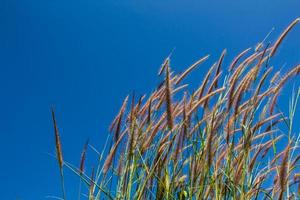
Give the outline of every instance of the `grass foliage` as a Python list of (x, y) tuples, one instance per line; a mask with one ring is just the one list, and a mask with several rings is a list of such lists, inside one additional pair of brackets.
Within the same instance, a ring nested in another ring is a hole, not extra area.
[[(63, 199), (67, 199), (63, 183), (63, 169), (69, 169), (79, 176), (80, 182), (79, 199), (156, 199), (277, 199), (296, 199), (300, 197), (300, 186), (299, 161), (300, 157), (298, 149), (300, 136), (294, 133), (292, 127), (300, 90), (293, 92), (288, 115), (280, 111), (277, 102), (284, 85), (292, 78), (300, 73), (300, 65), (293, 67), (286, 73), (274, 70), (270, 63), (279, 46), (287, 34), (300, 21), (300, 17), (289, 25), (274, 43), (265, 44), (264, 40), (253, 49), (247, 49), (235, 57), (227, 68), (223, 62), (226, 55), (225, 49), (217, 61), (211, 66), (196, 89), (191, 92), (183, 81), (195, 68), (209, 59), (209, 55), (205, 56), (186, 69), (183, 73), (175, 74), (172, 70), (170, 64), (170, 57), (166, 58), (161, 67), (158, 74), (164, 81), (148, 96), (137, 97), (133, 94), (126, 97), (117, 115), (110, 126), (110, 133), (104, 149), (101, 153), (86, 143), (82, 152), (80, 166), (74, 166), (63, 159), (60, 139), (53, 111), (57, 155), (62, 182)], [(93, 150), (97, 152), (99, 165), (94, 168), (91, 174), (85, 174), (85, 163), (87, 150)]]

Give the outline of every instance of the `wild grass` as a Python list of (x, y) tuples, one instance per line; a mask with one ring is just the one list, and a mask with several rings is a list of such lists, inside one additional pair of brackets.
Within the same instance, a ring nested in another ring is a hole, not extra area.
[[(286, 35), (300, 21), (299, 17), (290, 24), (273, 44), (261, 42), (253, 51), (249, 48), (237, 55), (226, 69), (223, 62), (227, 51), (223, 51), (216, 63), (210, 67), (199, 86), (191, 92), (186, 85), (180, 85), (185, 79), (197, 66), (202, 65), (209, 59), (208, 55), (200, 59), (189, 67), (182, 74), (175, 74), (171, 69), (171, 60), (170, 56), (166, 58), (159, 71), (163, 81), (149, 96), (145, 95), (136, 100), (134, 94), (126, 97), (120, 110), (110, 127), (110, 133), (104, 149), (101, 153), (86, 143), (83, 149), (79, 166), (74, 166), (63, 159), (60, 139), (53, 111), (57, 157), (63, 183), (63, 172), (65, 168), (74, 172), (87, 187), (79, 190), (79, 199), (160, 199), (265, 199), (300, 199), (299, 143), (300, 135), (293, 132), (293, 122), (300, 93), (300, 88), (292, 94), (288, 116), (279, 110), (278, 101), (280, 93), (288, 81), (300, 73), (300, 65), (292, 67), (287, 73), (283, 74), (270, 65), (272, 59)], [(88, 149), (94, 150), (98, 155), (98, 166), (92, 170), (92, 175), (85, 174), (85, 161)], [(63, 199), (67, 198), (63, 184)]]

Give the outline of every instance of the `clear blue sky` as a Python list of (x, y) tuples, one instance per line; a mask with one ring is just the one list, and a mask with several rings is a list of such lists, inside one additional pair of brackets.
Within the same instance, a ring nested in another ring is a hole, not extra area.
[[(176, 47), (172, 60), (172, 66), (175, 71), (179, 72), (205, 54), (211, 53), (210, 64), (216, 59), (224, 48), (228, 49), (227, 63), (238, 52), (259, 42), (274, 26), (275, 30), (271, 38), (276, 38), (282, 29), (295, 18), (300, 16), (300, 0), (237, 0), (233, 1), (199, 0), (137, 0), (12, 0), (0, 0), (0, 150), (1, 154), (0, 175), (0, 199), (6, 200), (15, 199), (31, 200), (44, 199), (48, 195), (60, 195), (60, 183), (57, 162), (49, 155), (54, 153), (54, 141), (50, 110), (50, 105), (55, 105), (61, 134), (65, 159), (73, 163), (78, 163), (81, 150), (86, 138), (90, 138), (92, 144), (100, 149), (107, 134), (107, 128), (125, 96), (134, 89), (139, 94), (151, 91), (158, 82), (156, 75), (159, 65), (172, 49)], [(284, 63), (288, 68), (300, 62), (300, 27), (296, 27), (280, 49), (276, 68), (280, 68)], [(202, 72), (206, 71), (209, 65), (202, 65), (189, 80), (196, 82), (202, 80)], [(70, 199), (77, 194), (77, 182), (68, 190)], [(75, 179), (73, 175), (67, 173), (67, 178), (70, 182)], [(289, 93), (281, 95), (288, 97)]]

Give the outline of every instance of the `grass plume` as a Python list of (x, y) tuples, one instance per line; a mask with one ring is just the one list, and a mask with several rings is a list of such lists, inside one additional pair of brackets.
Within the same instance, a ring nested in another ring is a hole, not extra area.
[[(183, 73), (178, 74), (170, 68), (170, 55), (165, 59), (158, 72), (161, 82), (150, 95), (142, 95), (136, 103), (134, 94), (125, 98), (119, 112), (111, 124), (110, 131), (115, 134), (108, 138), (112, 145), (104, 149), (97, 160), (99, 164), (90, 177), (84, 173), (84, 164), (87, 149), (85, 145), (81, 158), (81, 163), (78, 169), (69, 165), (64, 164), (83, 179), (86, 186), (89, 199), (138, 199), (179, 200), (206, 199), (300, 199), (300, 164), (299, 147), (300, 137), (293, 129), (293, 118), (300, 93), (292, 95), (291, 110), (288, 116), (280, 108), (280, 94), (287, 82), (291, 80), (300, 73), (300, 65), (293, 66), (285, 75), (273, 65), (269, 65), (283, 40), (300, 20), (299, 17), (287, 27), (275, 42), (265, 44), (265, 40), (273, 30), (254, 48), (248, 48), (240, 53), (227, 63), (227, 50), (223, 51), (213, 65), (208, 65), (206, 61), (209, 56), (205, 56), (187, 68)], [(187, 75), (192, 76), (192, 71), (200, 64), (207, 69), (198, 87), (191, 89), (189, 83), (184, 83)], [(53, 111), (53, 117), (58, 161), (61, 173), (64, 165), (61, 148), (61, 144)], [(128, 98), (132, 98), (131, 105), (127, 108)]]

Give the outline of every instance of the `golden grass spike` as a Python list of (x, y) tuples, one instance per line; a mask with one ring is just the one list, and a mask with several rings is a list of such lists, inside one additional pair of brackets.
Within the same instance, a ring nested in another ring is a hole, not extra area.
[(225, 90), (227, 88), (223, 87), (218, 89), (217, 89), (208, 94), (197, 101), (195, 105), (193, 105), (193, 106), (189, 111), (187, 115), (188, 116), (189, 116), (203, 103), (208, 99), (213, 96)]
[(129, 119), (130, 123), (133, 123), (136, 112), (135, 111), (135, 94), (133, 91), (132, 96), (131, 103), (130, 118), (129, 116), (130, 120)]
[(116, 126), (115, 132), (114, 135), (114, 141), (116, 142), (118, 140), (121, 129), (122, 120), (123, 114), (122, 112), (119, 116)]
[(284, 31), (279, 37), (272, 48), (272, 49), (270, 53), (270, 57), (274, 56), (276, 52), (276, 51), (283, 40), (288, 33), (300, 20), (300, 18), (298, 18), (294, 20)]
[(201, 85), (197, 91), (195, 95), (198, 95), (198, 99), (201, 99), (203, 94), (204, 94), (204, 91), (209, 80), (211, 74), (216, 65), (217, 64), (213, 64), (207, 73), (204, 79), (203, 80), (202, 84)]
[(251, 142), (255, 141), (255, 140), (259, 139), (268, 135), (271, 135), (277, 132), (279, 130), (273, 129), (275, 130), (270, 130), (262, 132), (261, 132), (253, 137)]
[(155, 99), (154, 94), (156, 93), (153, 93), (144, 104), (143, 106), (142, 104), (142, 107), (140, 102), (141, 102), (140, 100), (138, 104), (140, 104), (139, 109), (140, 110), (135, 109), (137, 114), (135, 115), (143, 116), (145, 115), (148, 109), (149, 101), (149, 99), (152, 99), (153, 102)]
[(272, 99), (269, 105), (270, 105), (269, 112), (270, 110), (270, 114), (273, 114), (275, 107), (277, 104), (278, 97), (280, 93), (278, 92), (276, 93), (275, 94)]
[(269, 109), (271, 114), (272, 114), (275, 108), (278, 98), (279, 94), (280, 94), (279, 92), (284, 85), (291, 77), (295, 75), (299, 75), (300, 71), (300, 65), (297, 66), (288, 72), (282, 79), (275, 88), (273, 92), (274, 94), (274, 95), (270, 104), (270, 109)]
[[(219, 74), (218, 72), (218, 76), (217, 74), (212, 81), (212, 82), (210, 86), (207, 91), (207, 94), (211, 93), (214, 87), (216, 90), (216, 84), (218, 80), (221, 76), (221, 71)], [(203, 104), (203, 107), (206, 108), (207, 108), (209, 101), (210, 98), (207, 98)]]
[(248, 167), (248, 170), (251, 174), (252, 172), (252, 170), (256, 161), (258, 156), (263, 149), (264, 146), (263, 145), (259, 145), (259, 148), (258, 149), (253, 156)]
[(266, 53), (269, 48), (268, 48), (270, 44), (269, 42), (264, 49), (262, 53), (261, 57), (257, 66), (259, 68), (263, 63), (269, 59), (269, 56), (265, 56)]
[(161, 66), (160, 71), (159, 69), (158, 75), (160, 76), (165, 69), (166, 66), (169, 66), (170, 62), (170, 58), (175, 50), (175, 48), (172, 49), (172, 50), (164, 61), (162, 65)]
[(90, 179), (89, 194), (89, 198), (88, 196), (89, 200), (94, 200), (94, 185), (95, 187), (94, 178), (94, 167), (92, 167), (92, 171)]
[(242, 66), (241, 67), (243, 68), (248, 66), (252, 63), (260, 56), (262, 52), (256, 53), (258, 52), (254, 53), (245, 59), (238, 67)]
[(201, 64), (209, 58), (209, 55), (206, 55), (206, 56), (202, 58), (193, 64), (185, 71), (179, 76), (175, 83), (175, 85), (177, 85), (190, 73), (193, 69)]
[(252, 70), (248, 72), (244, 78), (242, 79), (240, 84), (237, 89), (237, 90), (233, 96), (235, 99), (234, 110), (235, 114), (237, 114), (239, 110), (238, 109), (245, 93), (248, 89), (249, 88), (252, 81), (251, 79), (253, 74), (251, 73), (253, 69)]
[(187, 94), (185, 91), (183, 99), (183, 106), (182, 110), (183, 112), (182, 111), (183, 117), (182, 116), (183, 126), (183, 134), (185, 138), (187, 135), (187, 131), (189, 124), (189, 122), (187, 116), (187, 105), (186, 107), (187, 102), (186, 97), (187, 99)]
[(254, 125), (252, 129), (253, 133), (254, 132), (266, 123), (271, 121), (279, 116), (282, 116), (282, 113), (279, 113), (272, 115), (269, 117), (262, 120), (261, 120)]
[(168, 65), (166, 68), (166, 74), (165, 85), (166, 83), (165, 92), (165, 98), (166, 102), (167, 118), (168, 126), (170, 130), (173, 128), (173, 115), (172, 98), (172, 88), (170, 80), (170, 68)]
[(129, 97), (129, 96), (128, 94), (123, 102), (122, 106), (119, 113), (121, 114), (122, 112), (122, 115), (125, 111)]
[(185, 85), (182, 85), (174, 89), (173, 88), (172, 95), (173, 95), (180, 91), (181, 90), (182, 90), (188, 87), (188, 84), (183, 84)]
[(152, 95), (149, 100), (148, 108), (147, 115), (147, 124), (149, 125), (151, 121), (152, 108), (151, 110), (152, 106)]
[(273, 69), (273, 67), (271, 67), (267, 69), (262, 76), (258, 84), (257, 83), (257, 87), (254, 93), (254, 97), (256, 98), (258, 96), (262, 86), (263, 86), (263, 84), (267, 77)]
[(125, 112), (129, 96), (127, 96), (124, 101), (119, 113), (118, 116), (116, 124), (116, 127), (114, 135), (115, 143), (118, 140), (120, 132), (121, 132), (121, 129), (122, 119)]
[(174, 156), (174, 160), (177, 160), (180, 150), (183, 147), (184, 139), (187, 137), (188, 123), (186, 115), (186, 99), (187, 94), (185, 91), (183, 99), (182, 114), (182, 127), (179, 133), (179, 134), (176, 135), (177, 139), (177, 142)]
[(62, 168), (63, 164), (63, 157), (61, 144), (60, 137), (56, 121), (54, 109), (53, 107), (51, 111), (52, 112), (52, 116), (54, 128), (55, 137), (56, 151), (57, 158), (60, 169)]
[(114, 129), (118, 121), (119, 115), (116, 115), (116, 116), (112, 122), (109, 127), (109, 132), (112, 132)]
[[(222, 52), (217, 64), (217, 67), (215, 77), (219, 75), (220, 74), (220, 70), (225, 56), (227, 51), (225, 48)], [(218, 86), (218, 79), (214, 84), (214, 88), (217, 88)]]
[[(166, 83), (164, 82), (166, 82), (164, 79), (163, 84), (163, 85), (159, 90), (156, 96), (154, 97), (160, 100), (159, 101), (156, 105), (155, 108), (155, 110), (159, 110), (161, 106), (162, 106), (165, 101), (166, 95)], [(170, 80), (170, 84), (169, 82), (170, 87), (175, 80), (176, 80), (176, 76), (174, 77), (171, 79)], [(174, 91), (173, 89), (171, 92), (171, 97)], [(171, 77), (172, 73), (170, 73), (169, 77)]]
[(213, 138), (214, 134), (213, 136), (213, 131), (209, 131), (207, 140), (206, 149), (207, 157), (207, 161), (208, 171), (212, 165), (212, 157), (213, 159), (212, 152), (212, 148)]
[(103, 168), (103, 173), (106, 174), (108, 170), (112, 163), (114, 155), (115, 155), (117, 148), (122, 140), (122, 139), (126, 133), (127, 131), (126, 129), (120, 136), (117, 141), (112, 148), (109, 153), (104, 163)]
[(125, 100), (124, 100), (122, 105), (118, 114), (114, 119), (109, 128), (109, 132), (112, 132), (119, 120), (121, 113), (123, 114), (124, 110), (125, 111), (127, 103), (129, 96), (126, 96)]
[(84, 167), (86, 158), (86, 154), (89, 141), (90, 140), (87, 140), (83, 148), (81, 155), (80, 163), (79, 172), (81, 176), (82, 176), (82, 175), (84, 171)]
[[(146, 138), (145, 139), (142, 143), (142, 148), (141, 148), (142, 150), (141, 151), (143, 152), (150, 146), (153, 139), (155, 137), (157, 133), (161, 128), (161, 126), (166, 117), (166, 113), (163, 113), (162, 115), (156, 124), (152, 124), (153, 129), (152, 130), (149, 136)], [(150, 126), (149, 128), (151, 128)]]
[(54, 109), (52, 106), (51, 113), (52, 111), (52, 116), (54, 128), (55, 137), (56, 151), (57, 158), (59, 166), (60, 173), (61, 179), (61, 183), (63, 195), (63, 199), (66, 200), (66, 195), (64, 183), (63, 166), (64, 164), (62, 150), (61, 144), (60, 137), (56, 121)]
[(279, 71), (277, 71), (273, 76), (271, 80), (270, 81), (271, 84), (275, 84), (279, 77), (281, 72)]
[(229, 68), (229, 71), (232, 71), (235, 66), (242, 56), (243, 56), (250, 50), (252, 49), (250, 48), (247, 49), (242, 52), (236, 57), (234, 59), (231, 64)]
[(164, 60), (163, 64), (162, 64), (158, 74), (160, 76), (167, 66), (169, 66), (170, 62), (170, 57), (169, 56)]
[(286, 74), (279, 83), (276, 88), (274, 92), (275, 93), (277, 93), (283, 86), (292, 76), (297, 75), (300, 73), (300, 65), (299, 65), (295, 67)]
[(241, 75), (243, 71), (245, 66), (243, 65), (245, 64), (240, 64), (235, 70), (230, 77), (229, 80), (230, 85), (235, 84), (233, 83), (237, 82)]
[(159, 129), (161, 125), (160, 123), (157, 123), (154, 128), (153, 130), (147, 138), (143, 143), (141, 149), (142, 154), (145, 150), (149, 148), (153, 139), (159, 130)]
[(279, 181), (280, 191), (279, 200), (281, 200), (283, 199), (283, 195), (286, 189), (287, 178), (288, 174), (287, 174), (289, 170), (287, 169), (288, 167), (288, 162), (290, 147), (291, 143), (290, 142), (284, 151), (284, 155), (283, 156), (281, 165), (279, 173)]

